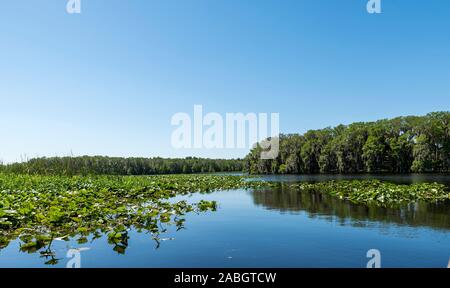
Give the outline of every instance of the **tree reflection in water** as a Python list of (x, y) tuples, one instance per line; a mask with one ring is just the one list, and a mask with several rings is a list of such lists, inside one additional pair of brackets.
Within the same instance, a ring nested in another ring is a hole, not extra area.
[(304, 212), (308, 213), (309, 217), (319, 217), (337, 221), (342, 225), (347, 225), (367, 227), (376, 222), (404, 225), (415, 227), (425, 226), (436, 229), (450, 229), (450, 201), (438, 203), (415, 203), (399, 208), (386, 208), (373, 205), (362, 205), (354, 204), (348, 201), (342, 200), (327, 194), (318, 192), (303, 192), (290, 188), (288, 184), (280, 183), (276, 187), (272, 187), (268, 189), (255, 189), (252, 193), (254, 203), (270, 210), (276, 210), (289, 213)]

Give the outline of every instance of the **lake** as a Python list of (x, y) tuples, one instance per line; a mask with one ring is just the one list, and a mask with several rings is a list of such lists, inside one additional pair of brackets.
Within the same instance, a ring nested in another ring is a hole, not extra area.
[(207, 194), (194, 193), (188, 196), (178, 196), (170, 201), (187, 200), (194, 203), (203, 200), (218, 201), (218, 211), (197, 214), (193, 213), (186, 215), (185, 228), (177, 231), (175, 226), (167, 225), (160, 229), (165, 230), (156, 241), (150, 234), (130, 230), (127, 246), (115, 246), (108, 243), (106, 235), (81, 245), (74, 241), (53, 241), (50, 249), (44, 248), (34, 253), (20, 252), (19, 240), (12, 241), (7, 248), (0, 250), (0, 267), (50, 267), (44, 262), (52, 263), (56, 267), (65, 267), (73, 256), (67, 257), (68, 249), (80, 249), (80, 267), (359, 267), (364, 268), (369, 260), (366, 255), (368, 250), (377, 249), (381, 252), (381, 267), (447, 267), (450, 255), (450, 201), (438, 204), (415, 203), (399, 209), (390, 209), (364, 205), (356, 205), (319, 193), (299, 192), (291, 190), (283, 183), (302, 181), (318, 182), (333, 179), (372, 178), (399, 183), (438, 182), (450, 186), (450, 175), (365, 175), (357, 176), (306, 175), (302, 176), (264, 176), (264, 180), (277, 181), (279, 185), (269, 189), (219, 191)]

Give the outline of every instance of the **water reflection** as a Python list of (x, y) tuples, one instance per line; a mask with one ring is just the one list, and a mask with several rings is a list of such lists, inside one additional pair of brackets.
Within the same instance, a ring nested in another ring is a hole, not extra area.
[[(11, 241), (11, 246), (0, 244), (0, 263), (7, 267), (27, 263), (31, 266), (55, 265), (62, 266), (67, 262), (66, 252), (71, 249), (92, 249), (92, 266), (109, 266), (112, 261), (123, 261), (123, 267), (139, 265), (157, 267), (169, 262), (182, 266), (191, 267), (205, 266), (215, 262), (218, 267), (232, 262), (228, 258), (225, 263), (220, 261), (224, 249), (238, 249), (241, 258), (233, 257), (235, 263), (254, 267), (259, 265), (321, 267), (329, 265), (324, 259), (332, 251), (339, 263), (344, 257), (358, 259), (361, 249), (366, 249), (365, 243), (368, 239), (387, 250), (393, 258), (391, 265), (433, 266), (435, 262), (424, 264), (416, 259), (401, 260), (404, 253), (417, 249), (424, 258), (436, 259), (436, 266), (440, 265), (442, 251), (448, 251), (448, 237), (450, 230), (450, 201), (436, 204), (418, 203), (395, 209), (353, 204), (320, 192), (300, 192), (289, 187), (290, 183), (300, 181), (319, 181), (336, 179), (336, 176), (315, 175), (311, 176), (278, 176), (265, 179), (279, 182), (275, 187), (245, 191), (233, 190), (204, 194), (196, 193), (171, 199), (174, 203), (183, 199), (194, 204), (203, 199), (218, 202), (220, 209), (207, 215), (188, 213), (175, 217), (166, 222), (150, 221), (144, 217), (134, 222), (118, 235), (112, 235), (109, 230), (81, 235), (73, 235), (69, 238), (53, 239), (49, 242), (38, 242), (33, 246), (21, 246), (19, 239)], [(421, 177), (409, 177), (391, 178), (383, 174), (384, 180), (399, 183), (411, 183), (436, 181), (442, 183), (450, 183), (450, 177), (432, 175)], [(399, 236), (392, 244), (392, 237), (381, 238), (373, 237), (372, 231), (391, 236)], [(330, 229), (336, 224), (349, 227), (360, 227), (363, 229)], [(349, 262), (341, 265), (356, 266), (360, 263)], [(283, 236), (281, 241), (271, 241), (276, 236)], [(258, 258), (261, 251), (266, 251), (264, 258)], [(347, 247), (347, 241), (351, 241), (352, 248)], [(178, 230), (187, 230), (178, 235)], [(301, 215), (279, 215), (280, 213)], [(278, 211), (273, 213), (267, 210)]]
[(438, 203), (416, 203), (400, 208), (386, 208), (373, 205), (364, 205), (354, 204), (320, 192), (301, 192), (295, 189), (290, 188), (288, 184), (284, 183), (280, 183), (276, 188), (254, 190), (252, 193), (253, 200), (256, 205), (262, 206), (268, 209), (291, 213), (307, 212), (310, 217), (317, 217), (328, 218), (334, 221), (338, 220), (343, 225), (348, 225), (366, 227), (372, 222), (392, 223), (404, 225), (408, 225), (413, 227), (424, 226), (437, 229), (450, 229), (450, 201)]
[[(13, 235), (11, 239), (1, 238), (0, 253), (12, 243), (18, 244), (18, 248), (19, 252), (27, 254), (37, 254), (42, 261), (44, 265), (56, 265), (65, 257), (60, 255), (61, 249), (55, 249), (55, 246), (61, 246), (57, 243), (66, 242), (66, 246), (62, 251), (64, 255), (66, 250), (81, 249), (90, 249), (85, 247), (75, 247), (81, 245), (91, 245), (96, 241), (100, 239), (105, 240), (109, 247), (118, 254), (124, 255), (127, 251), (132, 232), (141, 233), (149, 235), (149, 241), (154, 243), (155, 250), (159, 249), (162, 243), (174, 239), (170, 237), (165, 237), (170, 233), (175, 233), (181, 230), (185, 229), (185, 215), (191, 213), (197, 213), (199, 214), (208, 210), (215, 211), (215, 207), (204, 210), (198, 209), (183, 211), (179, 210), (164, 218), (159, 216), (167, 212), (162, 211), (162, 214), (146, 216), (134, 218), (134, 222), (128, 221), (133, 224), (121, 222), (121, 230), (111, 230), (111, 227), (103, 227), (99, 229), (82, 233), (75, 233), (61, 237), (55, 237), (53, 233), (49, 232), (49, 235), (28, 235), (26, 231), (18, 236)], [(131, 220), (132, 214), (128, 214), (130, 218)], [(178, 213), (180, 215), (171, 215)], [(184, 203), (183, 201), (176, 203)]]
[[(261, 175), (262, 179), (267, 181), (284, 182), (320, 182), (334, 180), (377, 180), (391, 182), (397, 184), (411, 184), (429, 182), (435, 182), (443, 184), (450, 188), (450, 174), (358, 174), (354, 175), (318, 174), (312, 174), (310, 175)], [(257, 181), (259, 178), (255, 178)]]

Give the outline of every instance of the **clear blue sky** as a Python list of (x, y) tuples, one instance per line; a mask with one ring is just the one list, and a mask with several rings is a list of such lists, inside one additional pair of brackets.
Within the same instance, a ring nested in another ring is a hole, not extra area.
[(174, 150), (170, 144), (170, 136), (174, 128), (169, 122), (175, 112), (192, 112), (194, 104), (202, 104), (207, 112), (280, 112), (280, 131), (287, 133), (350, 123), (411, 114), (420, 115), (433, 111), (450, 110), (450, 0), (382, 0), (382, 15), (369, 15), (365, 9), (367, 0), (284, 0), (280, 1), (250, 0), (82, 0), (82, 15), (70, 15), (65, 12), (66, 0), (3, 0), (0, 5), (0, 160), (17, 162), (25, 153), (28, 157), (64, 155), (156, 156), (171, 157), (191, 155), (226, 158), (244, 156), (247, 150)]

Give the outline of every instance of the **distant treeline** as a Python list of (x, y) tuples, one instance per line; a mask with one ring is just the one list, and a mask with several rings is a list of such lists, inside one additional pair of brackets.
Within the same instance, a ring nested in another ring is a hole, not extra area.
[(410, 116), (372, 122), (362, 122), (317, 130), (311, 130), (303, 135), (296, 134), (280, 135), (280, 153), (275, 160), (261, 160), (261, 147), (257, 146), (243, 159), (208, 159), (191, 157), (178, 159), (156, 158), (126, 158), (95, 156), (39, 158), (32, 159), (26, 162), (4, 165), (0, 165), (0, 172), (10, 173), (54, 175), (139, 175), (226, 172), (239, 172), (243, 171), (254, 174), (355, 173), (371, 173), (450, 172), (450, 112), (436, 112), (421, 116)]
[(421, 117), (416, 116), (402, 117), (374, 122), (362, 123), (356, 123), (318, 130), (311, 130), (303, 135), (296, 134), (280, 135), (280, 154), (275, 160), (260, 160), (261, 147), (257, 146), (245, 158), (245, 170), (252, 174), (291, 174), (314, 173), (376, 173), (383, 172), (398, 173), (421, 172), (450, 172), (450, 112), (434, 112)]
[(226, 160), (228, 159), (208, 159), (191, 157), (179, 159), (151, 158), (126, 158), (95, 156), (84, 156), (82, 157), (67, 157), (37, 158), (21, 163), (17, 163), (6, 165), (0, 165), (0, 172), (22, 174), (59, 175), (140, 175), (194, 173), (229, 172), (243, 171), (243, 161), (240, 159)]

